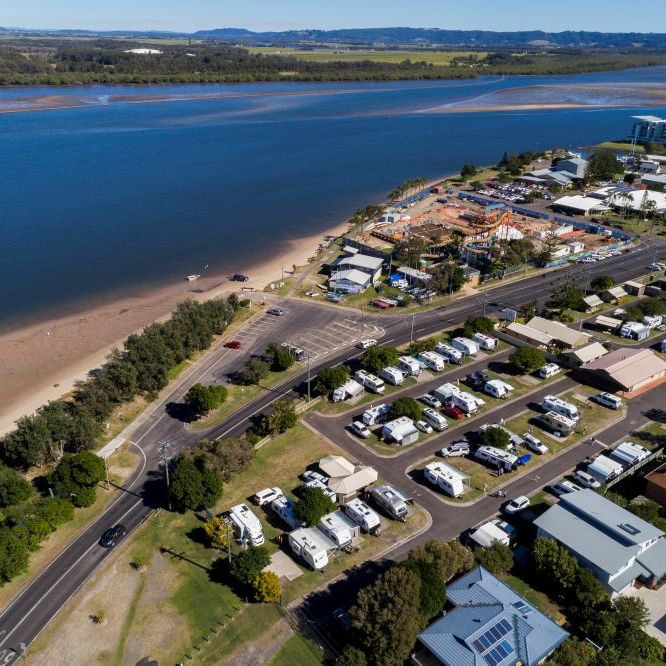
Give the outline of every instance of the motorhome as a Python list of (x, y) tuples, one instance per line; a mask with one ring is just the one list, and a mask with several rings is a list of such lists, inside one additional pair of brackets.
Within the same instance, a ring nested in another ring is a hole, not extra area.
[(428, 369), (439, 372), (443, 370), (446, 366), (447, 361), (443, 356), (437, 353), (425, 351), (419, 354), (418, 359), (422, 361)]
[(542, 399), (541, 408), (546, 412), (554, 412), (575, 421), (579, 421), (580, 415), (576, 406), (552, 395), (547, 395)]
[(288, 536), (288, 541), (291, 548), (295, 555), (299, 557), (310, 567), (315, 570), (320, 570), (324, 568), (328, 565), (328, 550), (335, 550), (335, 545), (328, 538), (315, 528), (306, 528), (304, 527), (291, 532)]
[(399, 368), (391, 366), (389, 366), (382, 369), (378, 372), (378, 376), (385, 381), (390, 384), (394, 386), (398, 386), (403, 384), (405, 376), (403, 372)]
[(485, 383), (483, 390), (487, 394), (497, 398), (503, 399), (509, 396), (510, 392), (515, 388), (508, 383), (498, 379), (492, 379)]
[(383, 485), (372, 488), (371, 493), (373, 500), (393, 518), (396, 519), (405, 520), (408, 513), (408, 508), (407, 504), (408, 500), (402, 493), (393, 486), (389, 485)]
[(355, 379), (371, 392), (378, 394), (383, 393), (385, 389), (385, 384), (380, 378), (364, 370), (358, 370), (355, 374)]
[(466, 477), (458, 470), (442, 462), (434, 462), (427, 465), (424, 469), (424, 475), (427, 481), (447, 494), (453, 497), (458, 497), (464, 493), (464, 480)]
[(246, 504), (239, 504), (230, 509), (229, 517), (234, 526), (234, 530), (238, 535), (239, 541), (248, 542), (253, 546), (261, 546), (264, 542), (264, 537), (261, 523)]
[(412, 419), (406, 416), (402, 416), (385, 424), (382, 429), (382, 437), (388, 441), (393, 442), (401, 446), (405, 446), (413, 443), (417, 441), (419, 436), (419, 432)]
[(350, 399), (353, 400), (363, 394), (364, 390), (363, 385), (353, 379), (349, 379), (345, 384), (333, 391), (333, 402), (339, 402)]
[(418, 376), (421, 371), (421, 367), (417, 360), (410, 356), (402, 356), (398, 358), (398, 369), (405, 374), (411, 376)]
[(559, 436), (567, 436), (574, 432), (577, 424), (577, 422), (562, 415), (555, 412), (549, 412), (536, 417), (542, 428), (550, 432)]
[(363, 531), (372, 534), (378, 533), (381, 523), (379, 515), (364, 502), (359, 498), (355, 498), (346, 504), (344, 509), (346, 514), (355, 522), (360, 526)]
[(548, 379), (560, 373), (562, 369), (557, 364), (553, 363), (548, 363), (540, 368), (538, 374), (540, 378), (544, 379)]
[(496, 348), (498, 344), (498, 339), (492, 336), (479, 332), (478, 332), (473, 335), (473, 341), (479, 345), (481, 349), (488, 350), (492, 350)]
[(512, 471), (516, 468), (518, 461), (518, 457), (511, 453), (491, 446), (483, 445), (475, 451), (474, 456), (476, 459), (489, 464), (494, 467), (508, 471)]
[(321, 517), (318, 527), (320, 531), (341, 549), (349, 548), (352, 544), (353, 540), (360, 535), (360, 527), (340, 511), (335, 511)]
[(390, 404), (381, 404), (369, 408), (363, 412), (362, 417), (363, 423), (368, 426), (373, 426), (383, 422), (386, 418), (390, 410)]
[(448, 427), (448, 422), (444, 416), (432, 408), (425, 408), (422, 413), (422, 420), (431, 426), (436, 431), (440, 432)]
[(305, 524), (295, 515), (295, 505), (293, 500), (285, 496), (283, 496), (278, 498), (271, 503), (271, 508), (280, 518), (284, 522), (292, 529), (297, 529)]
[(604, 455), (598, 455), (593, 462), (588, 465), (586, 471), (602, 483), (605, 483), (620, 475), (624, 470), (622, 464)]
[(469, 538), (476, 544), (484, 548), (489, 548), (495, 541), (507, 546), (510, 546), (510, 536), (493, 522), (487, 522), (469, 534)]
[(432, 391), (434, 396), (443, 403), (449, 403), (458, 408), (468, 415), (476, 412), (485, 404), (484, 400), (470, 393), (463, 391), (457, 386), (451, 383), (446, 383)]
[(645, 315), (642, 323), (650, 329), (656, 328), (658, 326), (662, 324), (662, 315), (653, 315), (655, 316)]
[(460, 351), (467, 356), (475, 356), (479, 351), (479, 344), (473, 340), (465, 337), (457, 337), (452, 339), (451, 343), (454, 348)]
[(443, 343), (439, 342), (436, 346), (436, 352), (444, 357), (451, 363), (458, 364), (462, 363), (464, 356), (462, 352), (450, 345)]
[(650, 452), (642, 446), (634, 444), (630, 442), (623, 442), (613, 449), (610, 453), (611, 458), (629, 466), (632, 466), (646, 459), (650, 454)]

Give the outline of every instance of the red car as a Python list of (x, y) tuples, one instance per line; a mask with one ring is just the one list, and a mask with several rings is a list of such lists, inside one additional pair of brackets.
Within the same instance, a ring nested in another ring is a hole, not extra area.
[(236, 349), (234, 350), (240, 349), (242, 345), (239, 341), (230, 341), (222, 345), (226, 348), (231, 349)]
[(387, 309), (391, 306), (389, 304), (381, 300), (377, 299), (370, 302), (372, 303), (370, 304), (380, 309)]
[(442, 408), (442, 412), (446, 415), (454, 419), (454, 420), (458, 420), (463, 419), (465, 415), (463, 411), (454, 405), (449, 404), (445, 404)]

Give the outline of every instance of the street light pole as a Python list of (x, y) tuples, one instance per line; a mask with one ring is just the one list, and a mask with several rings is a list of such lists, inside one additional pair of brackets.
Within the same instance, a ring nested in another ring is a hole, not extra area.
[(170, 440), (163, 440), (159, 442), (159, 448), (160, 456), (165, 468), (165, 476), (167, 491), (167, 502), (169, 511), (171, 511), (171, 506), (169, 490), (170, 486), (169, 467), (169, 463), (171, 458), (168, 454), (169, 449), (171, 448), (172, 444)]
[(412, 318), (411, 324), (410, 339), (410, 345), (413, 344), (414, 338), (415, 315), (413, 313)]
[(308, 351), (307, 358), (307, 400), (310, 404), (311, 396), (311, 355)]

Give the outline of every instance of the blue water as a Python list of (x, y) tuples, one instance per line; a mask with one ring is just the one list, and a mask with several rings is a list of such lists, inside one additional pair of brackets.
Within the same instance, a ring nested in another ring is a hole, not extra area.
[[(632, 113), (664, 114), (639, 96), (634, 108), (432, 113), (433, 108), (483, 103), (486, 98), (510, 104), (513, 93), (524, 104), (533, 86), (554, 85), (576, 88), (581, 99), (608, 101), (608, 85), (646, 84), (652, 86), (666, 84), (666, 68), (562, 77), (489, 77), (473, 81), (352, 84), (266, 84), (153, 87), (29, 88), (0, 90), (0, 107), (21, 107), (42, 96), (67, 96), (83, 107), (0, 114), (0, 328), (65, 313), (102, 301), (182, 280), (189, 273), (223, 274), (246, 270), (300, 236), (326, 230), (364, 204), (379, 200), (401, 180), (418, 176), (436, 177), (458, 171), (463, 163), (495, 163), (505, 150), (545, 149), (555, 146), (575, 147), (628, 134)], [(562, 89), (534, 92), (537, 101), (558, 101)], [(605, 86), (599, 97), (593, 87)]]

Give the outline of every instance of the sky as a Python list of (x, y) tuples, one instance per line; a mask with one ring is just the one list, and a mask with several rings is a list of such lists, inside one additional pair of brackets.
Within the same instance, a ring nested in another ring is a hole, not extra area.
[(552, 2), (533, 0), (475, 0), (471, 2), (456, 0), (276, 0), (88, 0), (0, 0), (0, 26), (34, 28), (81, 28), (99, 30), (131, 29), (142, 30), (154, 29), (186, 32), (222, 27), (235, 27), (261, 31), (314, 28), (331, 29), (339, 28), (405, 26), (456, 29), (477, 29), (507, 31), (541, 29), (548, 31), (577, 30), (595, 30), (609, 32), (666, 32), (666, 1), (649, 2), (649, 11), (633, 11), (625, 0), (559, 0)]

